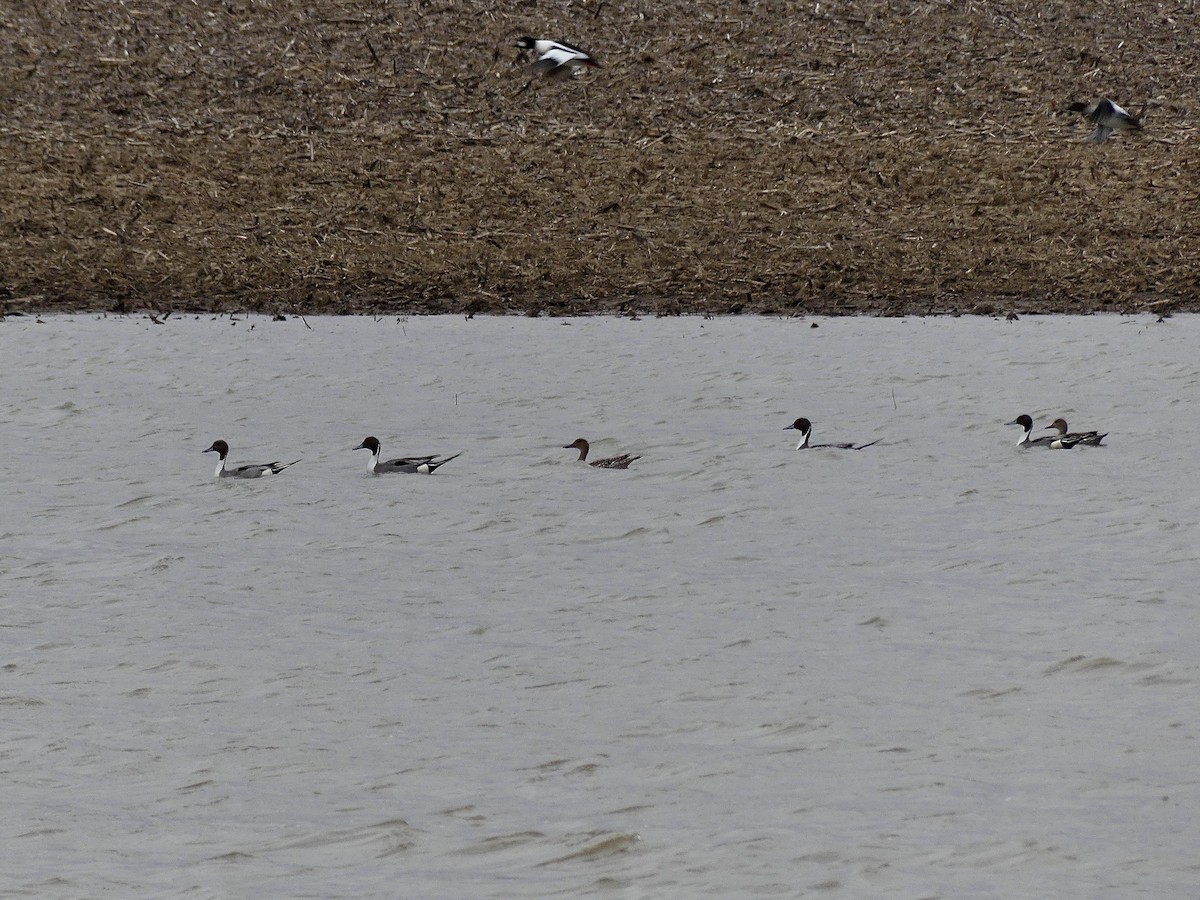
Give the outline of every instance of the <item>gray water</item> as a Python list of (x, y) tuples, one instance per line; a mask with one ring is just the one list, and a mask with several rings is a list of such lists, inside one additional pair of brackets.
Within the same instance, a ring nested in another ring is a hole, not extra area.
[[(244, 319), (64, 316), (0, 321), (3, 520), (0, 527), (2, 894), (41, 897), (1194, 897), (1199, 883), (1197, 708), (1200, 318), (1096, 318), (791, 320)], [(1021, 413), (1112, 432), (1101, 449), (1020, 452), (1010, 419)], [(367, 477), (367, 453), (346, 450), (373, 433), (391, 455), (467, 451), (433, 476)], [(303, 460), (274, 479), (214, 481), (213, 439), (229, 441), (232, 461)], [(815, 440), (883, 440), (863, 452), (794, 451), (796, 433), (781, 428), (802, 414), (815, 421)], [(641, 453), (628, 472), (590, 469), (561, 445), (586, 436), (597, 454)]]

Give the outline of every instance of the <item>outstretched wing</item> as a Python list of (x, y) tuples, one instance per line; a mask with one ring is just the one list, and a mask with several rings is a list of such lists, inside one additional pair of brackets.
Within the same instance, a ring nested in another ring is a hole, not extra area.
[(577, 66), (586, 64), (589, 59), (588, 55), (580, 51), (556, 44), (539, 57), (532, 67), (535, 74), (548, 74), (573, 63)]

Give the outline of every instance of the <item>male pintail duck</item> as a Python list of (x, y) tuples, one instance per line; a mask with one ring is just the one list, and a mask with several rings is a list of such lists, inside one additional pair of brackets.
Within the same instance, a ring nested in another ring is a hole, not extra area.
[[(610, 469), (627, 469), (631, 463), (642, 457), (623, 454), (607, 458), (594, 460), (588, 464), (594, 467)], [(578, 438), (570, 444), (564, 445), (564, 449), (579, 449), (578, 461), (586, 461), (590, 446), (588, 441), (582, 438)]]
[(532, 66), (532, 70), (535, 76), (542, 75), (549, 80), (559, 80), (575, 76), (582, 67), (600, 67), (598, 62), (588, 52), (567, 43), (524, 36), (516, 40), (516, 46), (525, 51), (532, 51), (536, 58)]
[(437, 455), (397, 458), (380, 462), (381, 445), (378, 439), (373, 436), (369, 436), (351, 450), (368, 449), (372, 454), (367, 467), (369, 474), (377, 475), (390, 474), (433, 474), (439, 467), (461, 455), (461, 452), (438, 460)]
[(855, 444), (850, 442), (811, 444), (810, 440), (812, 432), (812, 423), (806, 418), (801, 417), (795, 420), (791, 425), (785, 426), (783, 430), (796, 430), (801, 433), (802, 438), (795, 449), (822, 449), (826, 448), (835, 449), (860, 450), (878, 443), (880, 439), (864, 444)]
[(202, 452), (216, 452), (219, 458), (215, 471), (214, 477), (256, 478), (276, 474), (295, 464), (301, 460), (285, 464), (274, 462), (262, 464), (245, 464), (232, 469), (226, 469), (226, 461), (229, 450), (228, 444), (223, 440), (215, 440), (211, 447)]
[(1031, 437), (1033, 422), (1031, 417), (1023, 414), (1005, 425), (1019, 425), (1023, 430), (1022, 437), (1017, 446), (1022, 448), (1039, 447), (1050, 449), (1072, 449), (1077, 442), (1069, 436), (1040, 436), (1035, 438)]
[(1073, 440), (1076, 446), (1100, 446), (1103, 439), (1107, 434), (1094, 431), (1075, 433), (1068, 433), (1068, 424), (1064, 418), (1059, 418), (1046, 428), (1056, 430), (1062, 440)]
[(1103, 98), (1091, 104), (1080, 102), (1071, 103), (1069, 110), (1081, 113), (1096, 127), (1086, 140), (1087, 142), (1098, 143), (1105, 141), (1115, 130), (1140, 130), (1142, 126), (1139, 120), (1124, 109), (1107, 98)]

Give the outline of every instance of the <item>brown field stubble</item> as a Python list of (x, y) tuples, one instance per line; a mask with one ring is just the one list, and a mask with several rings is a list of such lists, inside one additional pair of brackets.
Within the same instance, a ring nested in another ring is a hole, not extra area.
[[(885, 313), (1200, 309), (1200, 200), (1195, 105), (1200, 28), (1193, 3), (1057, 2), (777, 2), (587, 0), (509, 4), (367, 0), (208, 2), (44, 0), (0, 7), (0, 304), (7, 309), (165, 309), (405, 313)], [(532, 84), (512, 41), (524, 33), (570, 41), (592, 50), (603, 66), (565, 84)], [(1065, 106), (1103, 94), (1144, 115), (1145, 131), (1087, 145), (1088, 126)]]

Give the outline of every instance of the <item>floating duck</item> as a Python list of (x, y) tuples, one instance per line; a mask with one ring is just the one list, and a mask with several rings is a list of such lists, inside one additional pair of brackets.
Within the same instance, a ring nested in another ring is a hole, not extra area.
[(369, 436), (351, 450), (368, 449), (372, 455), (368, 463), (368, 473), (373, 475), (394, 474), (433, 474), (439, 467), (461, 455), (461, 452), (438, 460), (438, 455), (397, 458), (380, 462), (381, 445), (377, 438)]
[(1100, 446), (1103, 439), (1107, 434), (1093, 431), (1078, 433), (1069, 433), (1067, 421), (1063, 418), (1058, 418), (1046, 429), (1053, 429), (1057, 431), (1061, 439), (1074, 441), (1074, 445), (1085, 446)]
[(1033, 422), (1031, 417), (1023, 414), (1005, 425), (1019, 425), (1023, 430), (1023, 435), (1017, 446), (1022, 448), (1039, 447), (1050, 449), (1072, 449), (1077, 442), (1069, 437), (1041, 436), (1035, 438), (1031, 437)]
[(794, 449), (835, 449), (860, 450), (878, 443), (880, 439), (864, 444), (857, 444), (849, 442), (811, 444), (810, 440), (812, 433), (812, 423), (806, 418), (802, 417), (795, 420), (792, 424), (785, 426), (783, 430), (798, 430), (803, 437)]
[(280, 462), (245, 464), (232, 469), (226, 468), (226, 462), (229, 451), (229, 445), (223, 440), (217, 440), (203, 453), (214, 452), (218, 454), (218, 463), (215, 470), (214, 478), (232, 477), (246, 479), (257, 478), (277, 474), (300, 461), (284, 464)]
[[(631, 463), (642, 457), (626, 454), (590, 461), (589, 465), (593, 467), (611, 469), (627, 469)], [(564, 445), (564, 449), (579, 449), (578, 461), (586, 461), (590, 446), (588, 441), (582, 438), (578, 438), (568, 445)]]

